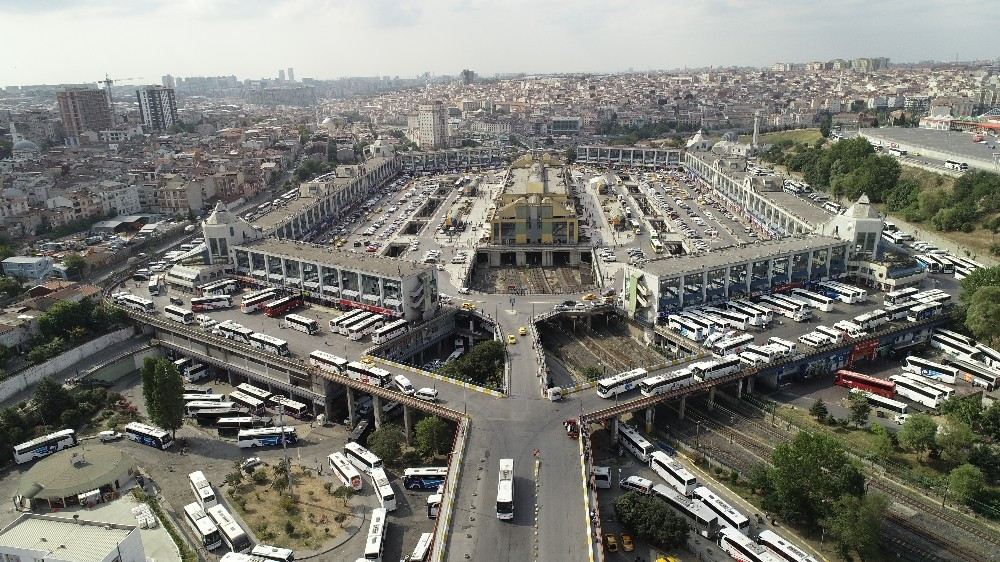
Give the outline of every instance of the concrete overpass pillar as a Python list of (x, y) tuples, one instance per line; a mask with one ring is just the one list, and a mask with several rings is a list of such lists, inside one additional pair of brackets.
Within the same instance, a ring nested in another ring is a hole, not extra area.
[(755, 378), (753, 377), (749, 377), (746, 379), (747, 385), (747, 394), (751, 394), (753, 393)]
[(686, 404), (686, 399), (687, 395), (682, 395), (680, 405), (678, 411), (678, 419), (682, 420), (684, 419)]
[(379, 429), (383, 423), (383, 413), (382, 409), (383, 405), (382, 400), (380, 397), (373, 395), (372, 400), (373, 409), (375, 424), (375, 429)]
[(356, 409), (353, 389), (349, 387), (345, 387), (347, 399), (349, 425), (352, 429), (355, 425), (356, 421)]
[(744, 379), (739, 379), (738, 382), (738, 389), (737, 398), (741, 398), (743, 394)]
[(227, 376), (229, 384), (234, 387), (238, 385), (237, 381), (236, 376), (231, 370), (227, 369)]
[(714, 386), (709, 389), (708, 408), (710, 411), (714, 410), (715, 395), (716, 387)]
[(407, 447), (411, 446), (412, 422), (412, 410), (409, 406), (403, 405), (403, 415), (404, 425), (405, 443)]
[(612, 443), (618, 443), (618, 428), (619, 420), (617, 416), (611, 419), (609, 430), (610, 430)]
[(653, 425), (655, 417), (655, 408), (650, 407), (646, 409), (645, 418), (645, 432), (648, 434), (652, 434), (653, 429)]

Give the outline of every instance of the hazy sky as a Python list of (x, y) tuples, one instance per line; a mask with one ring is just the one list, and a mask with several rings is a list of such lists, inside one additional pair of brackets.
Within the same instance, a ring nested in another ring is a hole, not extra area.
[(488, 76), (495, 72), (549, 72), (639, 70), (714, 65), (768, 65), (777, 61), (800, 62), (864, 56), (888, 56), (894, 61), (977, 59), (999, 57), (997, 0), (779, 0), (757, 1), (719, 0), (131, 0), (0, 0), (0, 18), (5, 55), (0, 60), (0, 85), (93, 82), (109, 73), (113, 78), (142, 77), (138, 82), (157, 83), (163, 73), (184, 76), (234, 74), (241, 78), (273, 77), (279, 68), (294, 67), (297, 77), (332, 78), (344, 76), (454, 74), (466, 67)]

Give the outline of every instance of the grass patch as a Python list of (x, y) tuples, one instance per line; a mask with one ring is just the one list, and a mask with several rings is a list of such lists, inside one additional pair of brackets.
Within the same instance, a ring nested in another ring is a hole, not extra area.
[(132, 493), (137, 500), (148, 505), (157, 517), (178, 549), (182, 562), (197, 562), (199, 559), (197, 555), (180, 535), (176, 528), (172, 525), (172, 520), (164, 513), (155, 496), (147, 494), (138, 488), (134, 488)]
[[(779, 142), (783, 140), (789, 140), (795, 143), (805, 143), (812, 144), (822, 137), (818, 128), (801, 129), (764, 133), (759, 136), (763, 144), (771, 144)], [(752, 135), (740, 135), (739, 142), (752, 142)]]
[(274, 485), (275, 479), (286, 477), (276, 475), (272, 465), (260, 465), (251, 477), (244, 477), (241, 483), (235, 486), (227, 484), (227, 493), (232, 503), (260, 541), (267, 543), (275, 543), (294, 550), (316, 550), (342, 532), (342, 526), (351, 516), (349, 502), (334, 496), (337, 485), (324, 480), (302, 467), (291, 467), (294, 495), (289, 495), (286, 490)]

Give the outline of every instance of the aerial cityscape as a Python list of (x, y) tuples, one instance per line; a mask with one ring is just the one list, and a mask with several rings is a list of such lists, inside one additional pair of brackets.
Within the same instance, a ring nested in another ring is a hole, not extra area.
[[(0, 519), (0, 560), (5, 562), (324, 561), (687, 562), (1000, 561), (1000, 54), (990, 40), (999, 23), (987, 3), (699, 3), (425, 2), (90, 1), (0, 4), (13, 55), (0, 66), (0, 490), (12, 500)], [(938, 22), (961, 20), (967, 28), (945, 35)], [(39, 43), (39, 28), (63, 41)]]

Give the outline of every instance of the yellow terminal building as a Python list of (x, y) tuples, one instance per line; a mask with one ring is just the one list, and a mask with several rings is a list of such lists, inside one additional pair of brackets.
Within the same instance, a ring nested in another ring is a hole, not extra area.
[(579, 241), (579, 225), (573, 201), (566, 183), (566, 172), (563, 163), (557, 160), (523, 158), (511, 166), (503, 188), (498, 195), (489, 218), (493, 243), (503, 246), (512, 245), (576, 245)]

